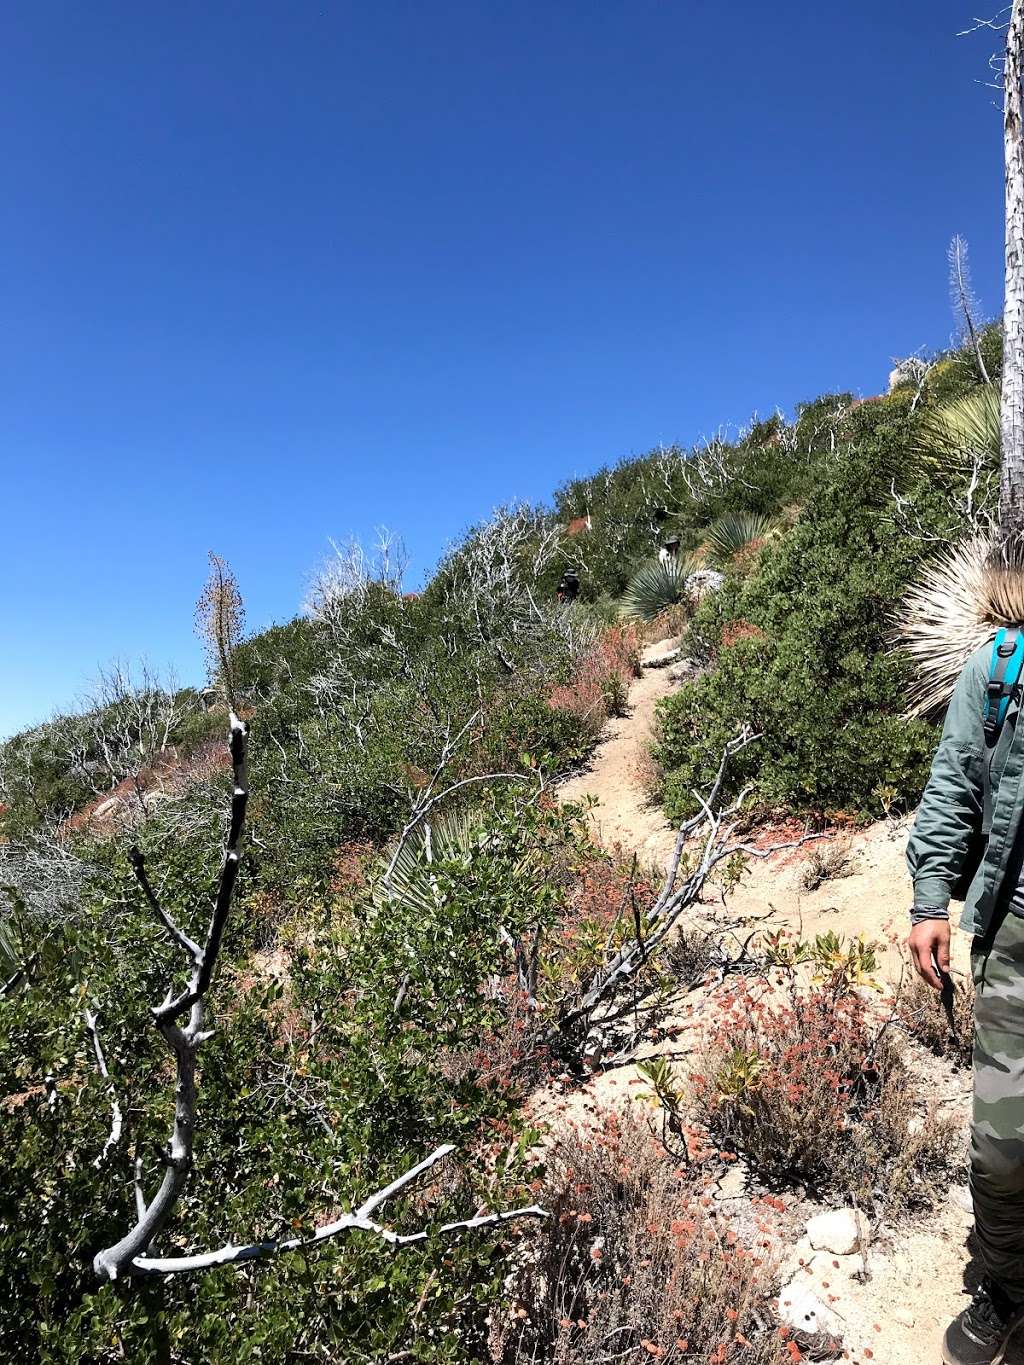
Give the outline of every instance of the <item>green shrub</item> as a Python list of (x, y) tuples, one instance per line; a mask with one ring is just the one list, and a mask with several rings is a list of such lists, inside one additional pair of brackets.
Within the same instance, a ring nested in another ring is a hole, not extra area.
[[(452, 1053), (472, 1058), (502, 1014), (502, 1000), (484, 987), (510, 971), (509, 934), (555, 919), (580, 819), (506, 790), (485, 803), (470, 846), (434, 862), (436, 898), (366, 900), (341, 924), (308, 903), (283, 943), (288, 970), (283, 984), (261, 974), (252, 961), (250, 912), (260, 863), (246, 860), (237, 915), (230, 922), (209, 1004), (216, 1033), (203, 1045), (195, 1165), (161, 1249), (203, 1249), (308, 1229), (416, 1162), (443, 1139), (460, 1146), (458, 1162), (384, 1212), (399, 1226), (418, 1227), (521, 1201), (528, 1133), (517, 1149), (508, 1096), (501, 1087), (480, 1085), (473, 1064), (452, 1070)], [(109, 844), (78, 921), (41, 940), (32, 986), (0, 1000), (0, 1133), (5, 1152), (5, 1179), (0, 1198), (0, 1259), (8, 1292), (0, 1305), (0, 1356), (66, 1363), (188, 1359), (234, 1362), (305, 1357), (372, 1362), (404, 1349), (429, 1362), (479, 1361), (486, 1347), (490, 1308), (501, 1297), (506, 1231), (496, 1229), (454, 1241), (436, 1238), (398, 1252), (362, 1234), (252, 1266), (99, 1286), (90, 1267), (92, 1255), (124, 1232), (132, 1219), (132, 1157), (141, 1157), (146, 1192), (158, 1183), (172, 1105), (166, 1046), (151, 1024), (150, 1009), (174, 975), (176, 953), (143, 903), (120, 851)], [(178, 841), (148, 825), (142, 838), (164, 905), (185, 930), (201, 934), (208, 902), (202, 891), (218, 861), (219, 830)], [(107, 1159), (95, 1164), (111, 1127), (110, 1092), (96, 1071), (80, 1012), (94, 1007), (125, 1130)]]
[[(717, 658), (713, 669), (661, 703), (655, 755), (664, 773), (665, 806), (673, 820), (697, 808), (690, 789), (704, 787), (717, 769), (722, 746), (744, 721), (764, 737), (740, 755), (730, 780), (733, 790), (752, 779), (761, 804), (819, 811), (842, 809), (878, 816), (878, 788), (893, 787), (903, 802), (913, 802), (923, 787), (935, 741), (932, 725), (902, 719), (908, 665), (886, 645), (887, 621), (922, 553), (922, 545), (896, 528), (889, 510), (887, 476), (896, 450), (908, 447), (912, 423), (880, 404), (869, 419), (858, 415), (859, 439), (838, 461), (785, 540), (762, 551), (760, 572), (744, 581), (734, 577), (721, 592), (703, 603), (690, 629), (696, 653)], [(727, 643), (729, 625), (737, 621), (757, 628)]]

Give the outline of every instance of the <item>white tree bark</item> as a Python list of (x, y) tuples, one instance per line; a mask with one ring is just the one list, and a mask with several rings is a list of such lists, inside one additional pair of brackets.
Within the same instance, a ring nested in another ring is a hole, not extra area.
[(1004, 545), (1024, 532), (1024, 144), (1022, 140), (1022, 59), (1024, 52), (1024, 0), (1013, 0), (1006, 47), (1004, 76), (1005, 249), (1005, 282), (1003, 328), (1003, 357), (1001, 399), (1000, 535)]
[[(96, 1275), (104, 1281), (137, 1274), (166, 1275), (267, 1258), (300, 1247), (313, 1245), (353, 1229), (365, 1230), (396, 1247), (425, 1240), (435, 1231), (443, 1236), (516, 1219), (548, 1217), (546, 1210), (536, 1205), (476, 1216), (436, 1228), (399, 1233), (380, 1225), (371, 1214), (454, 1150), (446, 1143), (386, 1186), (369, 1195), (356, 1210), (307, 1234), (174, 1257), (151, 1256), (147, 1254), (168, 1220), (186, 1184), (192, 1166), (196, 1113), (196, 1068), (198, 1048), (213, 1032), (204, 1028), (205, 997), (211, 983), (237, 877), (247, 802), (247, 726), (232, 713), (229, 745), (234, 774), (231, 820), (215, 903), (205, 943), (201, 946), (178, 926), (158, 902), (139, 852), (132, 852), (132, 866), (147, 901), (174, 942), (185, 952), (193, 965), (189, 983), (177, 997), (170, 989), (161, 1005), (153, 1010), (153, 1020), (176, 1058), (175, 1117), (164, 1158), (165, 1172), (156, 1194), (147, 1205), (143, 1191), (139, 1161), (135, 1167), (136, 1223), (119, 1241), (97, 1253), (93, 1263)], [(84, 1015), (101, 1076), (107, 1082), (112, 1101), (112, 1131), (96, 1164), (100, 1165), (121, 1135), (122, 1119), (91, 1010)]]
[[(141, 855), (134, 852), (132, 864), (142, 889), (170, 935), (192, 960), (192, 973), (186, 989), (175, 998), (172, 989), (153, 1013), (154, 1021), (174, 1055), (176, 1068), (175, 1111), (171, 1136), (163, 1158), (166, 1170), (156, 1194), (138, 1217), (134, 1226), (115, 1244), (98, 1252), (94, 1259), (94, 1269), (99, 1278), (113, 1280), (123, 1273), (133, 1273), (135, 1259), (146, 1252), (166, 1223), (188, 1179), (192, 1164), (196, 1107), (196, 1064), (198, 1048), (211, 1034), (203, 1028), (205, 996), (211, 983), (237, 877), (247, 801), (247, 726), (232, 713), (229, 745), (234, 775), (231, 820), (216, 897), (205, 945), (201, 946), (181, 931), (159, 905), (149, 883)], [(178, 1023), (187, 1013), (187, 1023)]]

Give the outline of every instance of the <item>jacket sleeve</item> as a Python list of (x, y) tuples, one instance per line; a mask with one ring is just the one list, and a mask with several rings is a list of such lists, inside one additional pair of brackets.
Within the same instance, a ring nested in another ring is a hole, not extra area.
[(971, 839), (982, 828), (984, 795), (982, 778), (985, 750), (983, 723), (991, 649), (990, 643), (971, 655), (960, 675), (946, 715), (942, 735), (908, 843), (907, 862), (914, 888), (914, 905), (938, 909), (946, 908), (963, 867)]

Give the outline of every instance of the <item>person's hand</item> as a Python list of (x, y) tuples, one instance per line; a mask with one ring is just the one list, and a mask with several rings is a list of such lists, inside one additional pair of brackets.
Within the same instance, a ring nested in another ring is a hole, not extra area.
[(943, 978), (948, 978), (950, 962), (950, 925), (947, 919), (924, 920), (911, 928), (907, 943), (914, 967), (923, 980), (936, 991), (941, 991), (944, 983)]

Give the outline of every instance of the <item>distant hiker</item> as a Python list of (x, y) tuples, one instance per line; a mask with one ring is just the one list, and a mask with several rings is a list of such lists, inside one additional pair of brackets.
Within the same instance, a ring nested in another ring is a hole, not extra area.
[(567, 572), (562, 575), (557, 588), (557, 599), (559, 603), (572, 603), (576, 598), (579, 591), (579, 578), (574, 572)]
[(1017, 737), (1024, 631), (1004, 629), (968, 659), (955, 688), (929, 778), (906, 851), (914, 889), (908, 945), (916, 970), (943, 998), (951, 1018), (949, 901), (965, 900), (960, 927), (973, 935), (970, 964), (976, 990), (973, 1074), (974, 1089), (970, 1180), (977, 1236), (985, 1277), (971, 1304), (948, 1326), (941, 1356), (948, 1365), (990, 1365), (1003, 1360), (1007, 1342), (1024, 1319), (1024, 870), (1024, 725)]
[(672, 535), (664, 540), (659, 551), (658, 557), (662, 565), (666, 565), (677, 557), (680, 545), (680, 537), (677, 535)]

